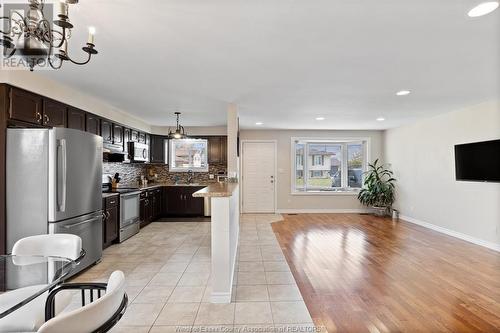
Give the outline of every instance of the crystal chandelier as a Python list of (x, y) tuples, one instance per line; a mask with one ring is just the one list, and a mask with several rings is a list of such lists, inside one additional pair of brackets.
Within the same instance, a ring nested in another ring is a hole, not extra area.
[(71, 37), (73, 25), (70, 23), (68, 6), (71, 4), (77, 4), (79, 0), (64, 0), (53, 2), (54, 6), (58, 11), (57, 18), (53, 20), (45, 17), (44, 10), (45, 5), (45, 0), (28, 0), (28, 9), (25, 11), (17, 9), (4, 14), (0, 19), (4, 24), (4, 29), (0, 31), (0, 43), (3, 47), (3, 53), (5, 58), (10, 58), (15, 55), (20, 56), (28, 65), (31, 72), (36, 65), (40, 66), (46, 62), (54, 69), (59, 69), (65, 60), (78, 65), (83, 65), (88, 63), (93, 55), (97, 54), (94, 43), (94, 39), (95, 29), (90, 27), (87, 44), (82, 49), (87, 55), (86, 59), (82, 61), (77, 61), (70, 57), (68, 53), (68, 41)]
[(174, 132), (169, 129), (169, 132), (168, 137), (171, 139), (182, 139), (187, 137), (186, 133), (185, 135), (184, 127), (179, 124), (179, 117), (181, 113), (180, 112), (176, 112), (174, 113), (176, 116), (176, 128)]

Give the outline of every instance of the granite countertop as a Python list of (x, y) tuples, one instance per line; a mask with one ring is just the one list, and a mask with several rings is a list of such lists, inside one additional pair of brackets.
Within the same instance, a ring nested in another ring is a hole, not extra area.
[(156, 188), (161, 187), (182, 186), (187, 186), (204, 187), (209, 185), (213, 183), (190, 183), (192, 184), (185, 183), (181, 183), (177, 184), (168, 182), (162, 182), (160, 183), (152, 183), (145, 185), (139, 185), (138, 183), (126, 184), (120, 184), (119, 189), (120, 187), (125, 188), (136, 188), (140, 190), (147, 190)]
[(102, 193), (102, 197), (105, 198), (113, 196), (117, 196), (120, 194), (118, 193)]
[(238, 186), (238, 183), (214, 183), (208, 185), (204, 188), (194, 193), (193, 192), (193, 197), (230, 197)]

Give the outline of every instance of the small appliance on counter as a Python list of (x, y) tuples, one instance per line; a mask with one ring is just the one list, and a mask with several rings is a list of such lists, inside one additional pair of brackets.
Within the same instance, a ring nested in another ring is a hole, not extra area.
[(217, 182), (227, 182), (228, 175), (227, 175), (225, 171), (224, 173), (222, 170), (222, 172), (218, 172), (216, 176), (217, 180)]

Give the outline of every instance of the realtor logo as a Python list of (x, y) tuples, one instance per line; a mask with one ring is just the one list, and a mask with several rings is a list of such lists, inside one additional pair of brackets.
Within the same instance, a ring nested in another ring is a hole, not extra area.
[(33, 69), (36, 66), (42, 69), (51, 69), (48, 63), (50, 58), (55, 52), (55, 48), (51, 46), (51, 36), (48, 32), (52, 30), (52, 20), (46, 18), (53, 18), (53, 4), (36, 1), (31, 1), (27, 4), (19, 3), (5, 3), (1, 5), (2, 26), (0, 36), (0, 43), (3, 47), (0, 65), (2, 69), (17, 70)]

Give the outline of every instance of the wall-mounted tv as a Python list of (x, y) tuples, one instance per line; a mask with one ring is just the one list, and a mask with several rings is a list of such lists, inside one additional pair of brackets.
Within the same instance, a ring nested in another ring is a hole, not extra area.
[(500, 140), (488, 141), (455, 145), (455, 156), (456, 180), (486, 182), (500, 182)]

